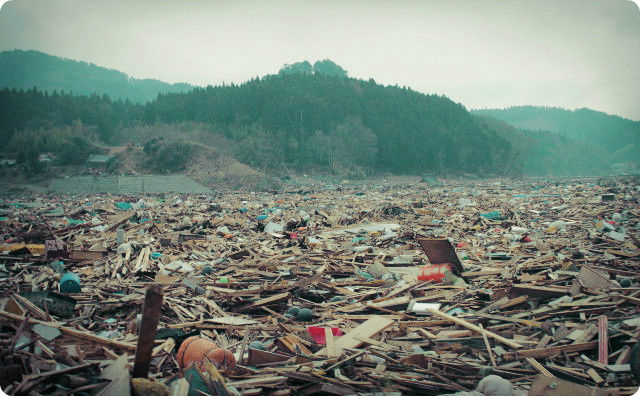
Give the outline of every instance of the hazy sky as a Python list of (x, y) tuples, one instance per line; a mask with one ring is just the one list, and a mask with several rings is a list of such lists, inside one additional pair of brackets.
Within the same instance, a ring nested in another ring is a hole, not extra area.
[(538, 0), (301, 1), (123, 0), (13, 0), (5, 3), (0, 11), (0, 50), (33, 49), (120, 70), (135, 78), (154, 78), (170, 82), (185, 82), (202, 85), (244, 81), (253, 77), (277, 72), (282, 65), (306, 59), (312, 61), (329, 58), (344, 67), (352, 77), (373, 78), (379, 83), (405, 85), (421, 92), (443, 94), (471, 108), (498, 107), (528, 104), (558, 106), (569, 108), (587, 107), (640, 120), (640, 9), (630, 0)]

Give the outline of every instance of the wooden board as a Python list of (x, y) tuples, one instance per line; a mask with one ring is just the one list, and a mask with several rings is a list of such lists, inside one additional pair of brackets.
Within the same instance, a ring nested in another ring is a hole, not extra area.
[(573, 344), (561, 346), (540, 348), (523, 350), (518, 351), (514, 354), (505, 354), (504, 357), (508, 360), (514, 360), (520, 357), (536, 357), (541, 358), (546, 357), (550, 357), (562, 354), (564, 352), (568, 353), (589, 350), (595, 349), (598, 345), (597, 341), (578, 344)]
[(248, 304), (238, 307), (233, 310), (237, 311), (241, 311), (259, 307), (265, 305), (266, 305), (288, 299), (290, 295), (287, 291), (283, 293), (278, 294), (268, 297), (264, 298)]
[(522, 348), (522, 346), (516, 342), (512, 340), (508, 339), (489, 331), (482, 329), (478, 326), (468, 322), (468, 321), (458, 318), (440, 311), (432, 309), (428, 309), (429, 312), (433, 314), (441, 317), (462, 326), (474, 331), (480, 334), (486, 333), (486, 335), (500, 342), (513, 348)]
[[(389, 327), (393, 325), (394, 321), (383, 317), (373, 316), (348, 333), (336, 339), (334, 343), (334, 347), (337, 354), (340, 354), (343, 348), (356, 348), (365, 343), (357, 338), (370, 338), (374, 336)], [(315, 353), (316, 356), (326, 356), (327, 352), (326, 347)]]
[(603, 390), (582, 385), (563, 380), (542, 375), (538, 375), (534, 380), (528, 394), (530, 396), (565, 396), (569, 395), (576, 396), (605, 396), (612, 394)]

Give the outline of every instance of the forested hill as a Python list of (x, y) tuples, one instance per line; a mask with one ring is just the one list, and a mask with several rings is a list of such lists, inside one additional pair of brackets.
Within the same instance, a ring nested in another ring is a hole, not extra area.
[(623, 162), (628, 161), (637, 162), (640, 157), (640, 122), (584, 108), (573, 111), (559, 108), (527, 106), (521, 106), (502, 109), (496, 109), (474, 110), (473, 113), (487, 115), (504, 121), (516, 127), (535, 131), (539, 130), (555, 132), (575, 140), (593, 145), (604, 150), (610, 155), (613, 162)]
[[(311, 169), (331, 170), (356, 168), (369, 172), (385, 171), (414, 174), (429, 172), (503, 174), (514, 157), (510, 144), (463, 107), (442, 96), (421, 94), (406, 88), (379, 85), (374, 82), (323, 74), (293, 74), (282, 73), (236, 85), (196, 88), (192, 92), (163, 94), (143, 106), (111, 100), (105, 96), (46, 95), (34, 90), (23, 92), (7, 89), (0, 91), (0, 105), (9, 111), (0, 113), (0, 130), (4, 141), (11, 140), (15, 131), (60, 127), (81, 120), (84, 125), (96, 125), (97, 136), (105, 143), (122, 143), (124, 128), (141, 123), (152, 126), (193, 122), (209, 125), (212, 133), (222, 135), (237, 146), (239, 160), (261, 168), (284, 168), (296, 171)], [(134, 141), (136, 136), (126, 136)]]
[(243, 139), (245, 134), (267, 150), (276, 147), (281, 150), (286, 163), (302, 167), (307, 163), (329, 163), (337, 156), (353, 156), (352, 160), (357, 164), (379, 170), (415, 173), (430, 171), (503, 172), (506, 163), (511, 160), (510, 144), (474, 117), (462, 106), (442, 96), (422, 94), (407, 88), (379, 85), (373, 80), (364, 80), (320, 74), (279, 74), (237, 85), (197, 88), (188, 93), (161, 95), (145, 107), (145, 121), (169, 123), (195, 121), (219, 126), (230, 139)]
[(57, 91), (73, 92), (74, 94), (87, 95), (94, 93), (102, 95), (107, 94), (113, 99), (127, 99), (132, 102), (143, 103), (153, 99), (160, 93), (189, 91), (193, 86), (183, 83), (171, 84), (151, 79), (134, 79), (119, 71), (101, 67), (88, 63), (61, 58), (36, 51), (13, 50), (0, 53), (0, 87), (23, 89), (30, 89), (34, 87), (50, 92)]

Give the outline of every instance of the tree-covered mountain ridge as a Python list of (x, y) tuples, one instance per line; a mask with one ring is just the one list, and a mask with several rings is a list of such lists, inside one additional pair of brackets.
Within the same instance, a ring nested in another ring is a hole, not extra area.
[[(461, 105), (443, 96), (422, 94), (405, 87), (383, 86), (371, 79), (367, 81), (319, 72), (311, 73), (281, 73), (253, 79), (244, 83), (196, 88), (184, 93), (166, 93), (143, 105), (111, 99), (107, 96), (82, 96), (58, 93), (50, 94), (31, 89), (27, 91), (5, 89), (0, 92), (0, 105), (9, 110), (0, 115), (0, 128), (4, 142), (19, 130), (59, 127), (77, 121), (97, 127), (95, 135), (104, 143), (116, 143), (115, 138), (122, 139), (121, 129), (136, 125), (161, 125), (193, 122), (210, 126), (213, 133), (222, 135), (231, 142), (242, 142), (239, 154), (248, 164), (262, 168), (306, 170), (312, 168), (331, 170), (357, 168), (366, 173), (385, 172), (406, 173), (443, 172), (503, 174), (507, 163), (512, 160), (510, 144), (473, 116)], [(322, 65), (325, 70), (328, 65), (324, 60)]]
[(72, 92), (77, 95), (106, 94), (113, 99), (128, 100), (135, 103), (142, 103), (155, 99), (159, 93), (176, 92), (183, 92), (192, 89), (191, 85), (184, 83), (171, 84), (153, 79), (137, 79), (117, 70), (101, 67), (91, 63), (63, 58), (36, 51), (11, 50), (0, 52), (0, 87), (4, 87), (20, 89), (30, 89), (34, 87), (51, 93), (55, 91)]
[[(424, 94), (405, 87), (378, 84), (373, 80), (349, 78), (346, 71), (327, 58), (312, 65), (307, 61), (284, 65), (277, 74), (252, 79), (243, 83), (193, 88), (189, 92), (160, 93), (155, 99), (143, 104), (120, 99), (113, 99), (107, 94), (79, 95), (55, 91), (50, 93), (38, 87), (26, 90), (0, 89), (0, 108), (8, 110), (0, 113), (0, 137), (6, 157), (28, 149), (21, 157), (29, 159), (54, 147), (63, 147), (67, 152), (63, 157), (80, 163), (93, 142), (102, 145), (117, 145), (133, 142), (149, 148), (144, 154), (158, 156), (179, 147), (182, 154), (166, 171), (176, 171), (184, 168), (190, 157), (189, 141), (209, 140), (227, 148), (235, 158), (253, 167), (278, 173), (284, 170), (298, 172), (313, 170), (336, 173), (365, 174), (388, 172), (399, 174), (420, 174), (424, 173), (494, 175), (541, 174), (540, 169), (532, 170), (532, 165), (542, 162), (549, 164), (541, 173), (567, 175), (567, 169), (585, 169), (577, 165), (555, 167), (557, 151), (542, 149), (551, 142), (560, 142), (563, 149), (572, 150), (572, 139), (559, 140), (548, 134), (544, 138), (526, 137), (528, 144), (519, 144), (525, 135), (470, 113), (464, 106), (442, 95)], [(198, 134), (190, 134), (190, 125), (197, 125)], [(166, 164), (156, 157), (148, 163)], [(540, 160), (532, 161), (532, 156), (539, 156)], [(203, 138), (203, 129), (210, 135)], [(79, 76), (76, 84), (83, 84)]]
[(632, 120), (598, 111), (586, 108), (571, 110), (555, 107), (529, 106), (515, 106), (502, 109), (483, 109), (473, 110), (472, 113), (490, 116), (499, 119), (516, 127), (533, 131), (550, 131), (578, 141), (590, 144), (603, 150), (610, 155), (612, 162), (637, 162), (640, 157), (640, 121)]

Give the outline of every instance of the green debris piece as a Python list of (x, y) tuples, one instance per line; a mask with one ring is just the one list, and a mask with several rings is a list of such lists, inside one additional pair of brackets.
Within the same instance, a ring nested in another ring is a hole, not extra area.
[(309, 309), (303, 308), (298, 311), (297, 318), (300, 321), (306, 322), (312, 320), (313, 316), (313, 312)]

